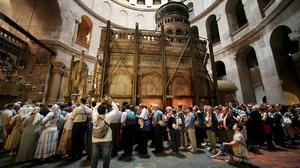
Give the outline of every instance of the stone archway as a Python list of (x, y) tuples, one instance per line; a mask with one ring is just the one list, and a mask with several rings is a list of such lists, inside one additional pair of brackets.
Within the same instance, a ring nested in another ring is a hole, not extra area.
[(236, 53), (237, 58), (236, 58), (241, 87), (241, 90), (243, 98), (244, 103), (256, 103), (260, 102), (262, 98), (265, 94), (263, 85), (262, 84), (262, 80), (259, 66), (257, 60), (256, 53), (253, 47), (249, 46), (247, 46), (238, 50), (237, 55)]
[(214, 15), (210, 15), (212, 16), (209, 16), (206, 22), (207, 35), (211, 41), (213, 43), (211, 44), (216, 44), (220, 42), (220, 38), (218, 25), (217, 23), (216, 16)]
[[(22, 1), (14, 0), (10, 0), (12, 9), (12, 19), (25, 29), (31, 33), (38, 38), (43, 39), (58, 39), (62, 28), (62, 18), (60, 6), (58, 0), (50, 0), (44, 1), (30, 0)], [(29, 22), (30, 18), (32, 20)]]
[(247, 25), (248, 21), (245, 13), (244, 6), (242, 0), (228, 0), (225, 7), (225, 10), (227, 17), (230, 33), (233, 34), (238, 30), (242, 28), (243, 26)]
[(215, 62), (216, 70), (216, 75), (217, 79), (221, 79), (226, 78), (226, 69), (225, 65), (223, 61), (217, 61)]
[(283, 91), (288, 92), (300, 98), (300, 76), (296, 66), (300, 62), (295, 61), (297, 56), (299, 57), (299, 41), (295, 40), (291, 40), (289, 36), (292, 32), (292, 31), (289, 27), (282, 25), (274, 29), (270, 37), (270, 43), (276, 67)]

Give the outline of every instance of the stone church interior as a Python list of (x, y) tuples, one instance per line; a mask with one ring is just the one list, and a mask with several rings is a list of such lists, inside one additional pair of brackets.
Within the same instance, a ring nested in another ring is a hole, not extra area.
[[(300, 122), (300, 5), (300, 0), (67, 0), (0, 0), (0, 127), (8, 138), (1, 138), (0, 155), (7, 157), (8, 153), (4, 149), (9, 136), (5, 123), (11, 122), (14, 115), (21, 115), (18, 111), (23, 105), (31, 108), (27, 117), (33, 113), (35, 106), (42, 106), (55, 113), (54, 107), (59, 106), (61, 111), (68, 107), (74, 109), (82, 103), (93, 110), (92, 102), (103, 102), (105, 97), (122, 107), (125, 103), (133, 105), (138, 115), (144, 107), (154, 113), (157, 106), (167, 115), (168, 107), (176, 109), (195, 107), (204, 110), (210, 105), (216, 115), (218, 107), (244, 111), (248, 115), (247, 119), (252, 118), (250, 112), (256, 109), (261, 114), (260, 121), (264, 119), (263, 112), (269, 112), (269, 108), (280, 111), (283, 123), (287, 112), (292, 123), (292, 139), (288, 130), (284, 137), (286, 142), (290, 139), (294, 148), (283, 151), (263, 151), (263, 157), (259, 158), (249, 150), (260, 145), (251, 145), (251, 137), (247, 139), (249, 155), (245, 166), (268, 167), (294, 166), (299, 164)], [(154, 155), (147, 162), (137, 158), (130, 162), (121, 162), (117, 159), (111, 159), (110, 167), (166, 167), (199, 167), (202, 161), (207, 166), (232, 167), (236, 165), (220, 163), (207, 158), (209, 153), (218, 154), (201, 148), (205, 156), (184, 153), (182, 157), (169, 157), (165, 160)], [(17, 164), (11, 160), (0, 157), (1, 164), (16, 167), (43, 167), (36, 163)], [(76, 167), (94, 167), (93, 155), (90, 163), (81, 160), (69, 163)], [(8, 117), (3, 117), (5, 112), (11, 104), (20, 107)], [(55, 163), (43, 162), (45, 166), (56, 167), (63, 162), (55, 157)], [(293, 163), (280, 162), (280, 160), (287, 160), (288, 154)], [(284, 134), (286, 126), (281, 126), (272, 130), (282, 129)], [(192, 144), (193, 138), (188, 136), (186, 142)], [(282, 158), (275, 162), (270, 158), (274, 156)], [(106, 168), (105, 159), (99, 160)], [(251, 136), (251, 129), (245, 124)], [(24, 117), (20, 121), (20, 128), (23, 122)], [(213, 144), (208, 138), (206, 143)], [(208, 137), (212, 134), (203, 132)], [(17, 118), (12, 121), (17, 123)]]

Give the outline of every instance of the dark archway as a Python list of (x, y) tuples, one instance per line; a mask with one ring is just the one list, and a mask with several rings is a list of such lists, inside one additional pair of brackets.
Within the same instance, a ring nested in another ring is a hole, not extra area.
[(216, 61), (215, 63), (216, 69), (216, 73), (217, 79), (222, 79), (225, 75), (226, 77), (226, 70), (224, 62), (220, 61)]
[(220, 38), (218, 25), (217, 23), (216, 16), (214, 15), (210, 15), (212, 16), (209, 16), (206, 22), (207, 35), (211, 40), (212, 44), (216, 44), (216, 43), (220, 42)]
[(77, 37), (76, 42), (81, 45), (87, 48), (89, 47), (90, 41), (92, 30), (93, 24), (91, 20), (88, 16), (84, 15), (83, 17), (82, 15), (82, 19), (81, 22), (78, 27)]
[(248, 22), (245, 12), (244, 7), (244, 6), (241, 0), (228, 0), (227, 3), (225, 7), (225, 11), (227, 16), (229, 27), (229, 31), (230, 29), (231, 34), (233, 34), (238, 30), (242, 28), (249, 23)]
[(260, 68), (259, 68), (255, 50), (254, 49), (254, 48), (250, 46), (246, 46), (238, 50), (237, 55), (237, 64), (240, 81), (242, 94), (244, 101), (244, 103), (262, 103), (262, 99), (265, 94), (260, 72)]
[(194, 16), (194, 6), (192, 2), (190, 2), (187, 4), (189, 15), (190, 16)]
[(265, 12), (275, 0), (257, 0), (258, 4), (262, 17), (265, 17)]
[[(282, 25), (274, 29), (271, 35), (270, 39), (270, 43), (278, 74), (282, 84), (282, 87), (283, 91), (293, 94), (299, 98), (300, 98), (300, 80), (297, 76), (297, 69), (295, 68), (295, 64), (292, 58), (293, 54), (298, 52), (299, 48), (298, 47), (298, 41), (292, 41), (289, 36), (289, 34), (293, 32), (292, 31), (289, 27)], [(288, 103), (288, 100), (286, 100), (286, 103)]]

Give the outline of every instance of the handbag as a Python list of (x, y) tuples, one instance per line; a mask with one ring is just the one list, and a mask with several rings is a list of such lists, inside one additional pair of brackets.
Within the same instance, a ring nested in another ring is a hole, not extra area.
[(100, 117), (98, 117), (98, 118), (95, 125), (93, 126), (93, 130), (92, 134), (94, 138), (99, 139), (101, 139), (105, 137), (108, 131), (110, 126), (109, 125), (105, 120)]

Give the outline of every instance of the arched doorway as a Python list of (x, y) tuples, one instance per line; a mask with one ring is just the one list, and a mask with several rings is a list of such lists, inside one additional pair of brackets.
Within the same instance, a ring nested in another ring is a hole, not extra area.
[(244, 102), (245, 103), (262, 103), (262, 99), (265, 95), (264, 88), (262, 84), (262, 81), (260, 71), (257, 60), (256, 53), (253, 47), (249, 46), (247, 46), (238, 50), (237, 55), (237, 64), (240, 81), (241, 86), (241, 90)]
[(216, 73), (217, 79), (222, 79), (226, 78), (226, 70), (225, 65), (223, 61), (216, 61), (215, 63), (216, 69)]
[[(295, 66), (295, 62), (293, 60), (293, 54), (297, 53), (299, 49), (298, 46), (299, 41), (292, 41), (289, 36), (289, 34), (293, 32), (292, 31), (289, 27), (283, 25), (274, 29), (271, 35), (270, 39), (270, 43), (274, 58), (276, 67), (283, 91), (294, 95), (299, 98), (300, 96), (300, 80), (298, 76), (297, 75), (297, 70)], [(288, 104), (293, 103), (288, 99), (285, 95), (286, 103)]]
[(206, 22), (207, 35), (211, 41), (213, 43), (211, 44), (216, 44), (220, 42), (220, 38), (218, 26), (217, 22), (216, 17), (215, 15), (210, 15), (212, 16), (209, 16)]

